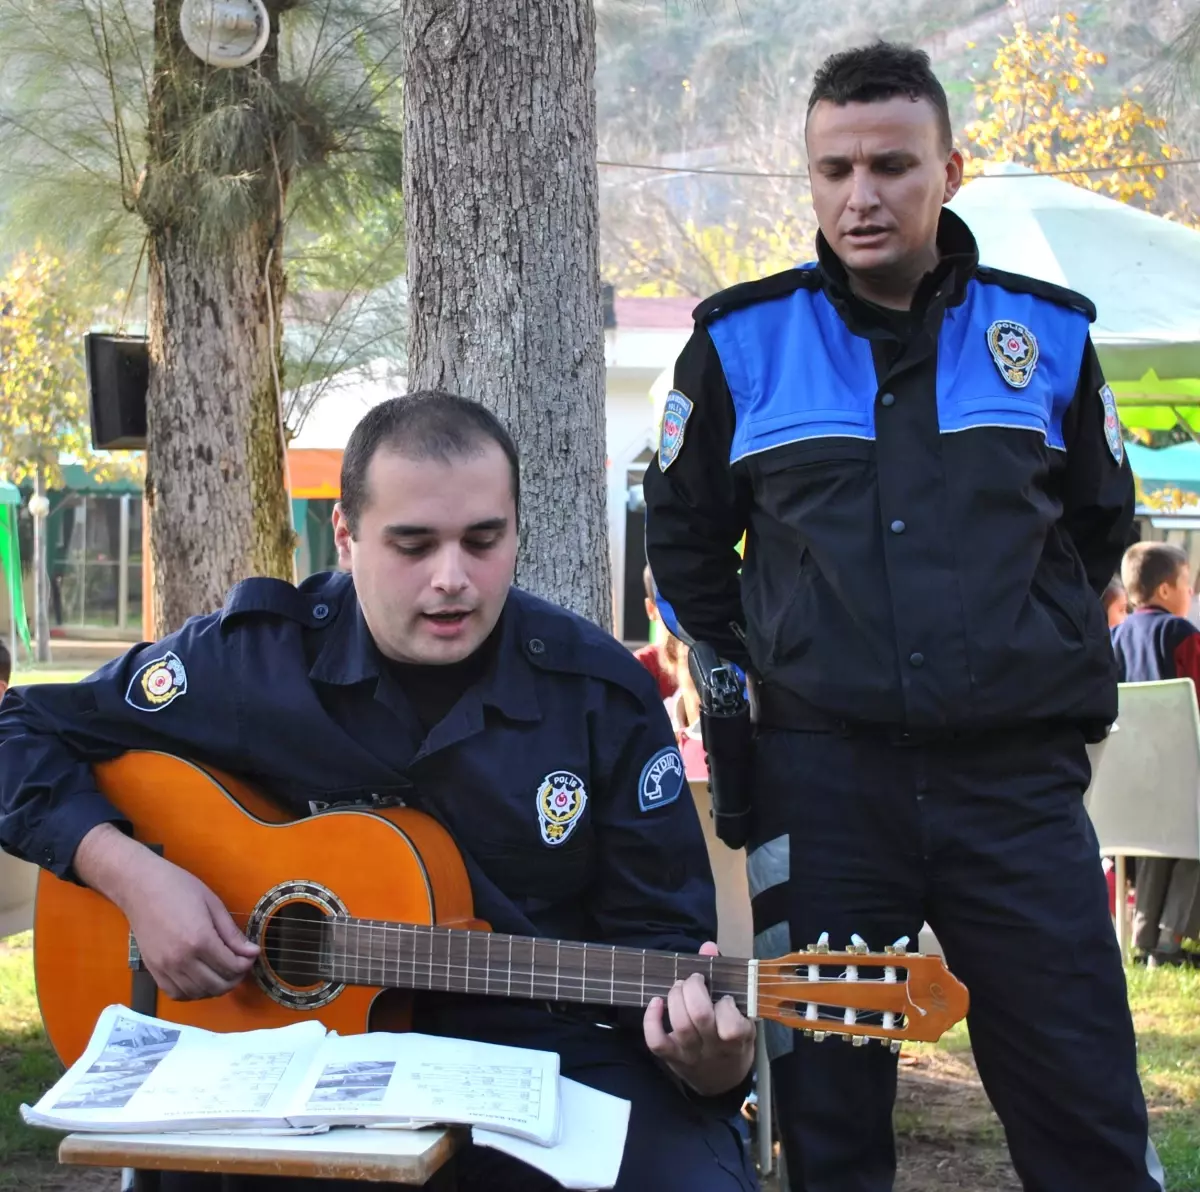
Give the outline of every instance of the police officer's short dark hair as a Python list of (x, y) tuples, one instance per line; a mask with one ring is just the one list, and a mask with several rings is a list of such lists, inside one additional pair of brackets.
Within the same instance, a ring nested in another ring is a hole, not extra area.
[(946, 93), (933, 72), (928, 54), (918, 48), (882, 41), (836, 53), (827, 58), (816, 73), (808, 104), (809, 116), (818, 102), (827, 101), (839, 106), (854, 103), (881, 102), (897, 96), (906, 96), (913, 100), (926, 99), (932, 104), (937, 114), (944, 147), (949, 153), (954, 141)]
[(7, 683), (11, 680), (12, 661), (9, 649), (0, 641), (0, 682)]
[(495, 416), (478, 402), (441, 391), (422, 391), (391, 399), (372, 408), (355, 426), (342, 456), (340, 505), (352, 534), (357, 532), (359, 517), (368, 500), (367, 470), (379, 447), (386, 447), (412, 459), (436, 459), (444, 462), (474, 456), (490, 441), (500, 446), (510, 464), (513, 499), (519, 509), (519, 466), (517, 449), (510, 434)]
[(1157, 590), (1162, 583), (1175, 584), (1181, 570), (1189, 568), (1188, 554), (1179, 546), (1162, 542), (1140, 542), (1129, 548), (1124, 555), (1121, 566), (1121, 578), (1134, 606), (1143, 606), (1151, 603)]

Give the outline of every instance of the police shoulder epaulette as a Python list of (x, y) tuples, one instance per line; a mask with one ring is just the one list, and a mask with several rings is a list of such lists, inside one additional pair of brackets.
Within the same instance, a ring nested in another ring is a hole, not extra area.
[(622, 644), (585, 619), (515, 588), (510, 596), (519, 606), (523, 615), (520, 630), (525, 656), (538, 669), (599, 679), (622, 687), (644, 702), (658, 702), (653, 678)]
[(329, 599), (322, 594), (302, 591), (286, 581), (264, 577), (253, 577), (240, 582), (230, 591), (220, 615), (222, 627), (237, 618), (255, 614), (279, 616), (313, 627), (323, 626), (333, 620), (333, 609)]
[(547, 636), (526, 641), (526, 652), (531, 663), (539, 669), (595, 679), (620, 687), (645, 704), (659, 703), (653, 678), (625, 647), (613, 639), (607, 642), (571, 637)]
[(978, 266), (975, 275), (980, 282), (994, 284), (1012, 292), (1027, 293), (1076, 310), (1086, 315), (1090, 323), (1095, 320), (1097, 312), (1091, 300), (1078, 292), (1038, 279), (997, 269), (989, 266)]
[(802, 288), (819, 289), (822, 283), (819, 270), (812, 267), (796, 267), (756, 280), (735, 285), (719, 292), (700, 303), (693, 311), (693, 317), (697, 324), (705, 323), (717, 315), (760, 302), (784, 296)]

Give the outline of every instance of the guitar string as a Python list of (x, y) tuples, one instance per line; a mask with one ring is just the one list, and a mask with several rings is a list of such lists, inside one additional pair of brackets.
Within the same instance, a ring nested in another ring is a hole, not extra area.
[[(467, 969), (507, 968), (512, 962), (508, 955), (474, 958), (439, 958), (434, 955), (434, 942), (440, 943), (440, 954), (445, 957), (450, 947), (462, 952), (469, 946), (464, 934), (456, 936), (446, 929), (423, 930), (405, 925), (390, 926), (382, 941), (386, 947), (389, 938), (417, 941), (425, 939), (431, 941), (429, 953), (420, 956), (414, 949), (379, 955), (373, 954), (371, 939), (364, 948), (359, 940), (343, 942), (338, 951), (338, 963), (410, 963), (415, 957), (419, 963), (436, 963), (443, 968), (448, 962)], [(785, 970), (858, 967), (862, 957), (851, 957), (849, 965), (838, 958), (808, 961), (806, 954), (799, 954), (802, 959), (798, 962), (777, 958), (759, 961), (759, 978), (790, 983), (809, 979), (796, 973), (781, 975)], [(671, 962), (677, 956), (688, 963), (699, 962), (694, 972), (708, 967), (705, 962), (712, 960), (712, 973), (743, 982), (748, 975), (748, 959), (736, 957), (648, 951), (645, 958), (653, 963)], [(318, 934), (309, 935), (307, 946), (266, 946), (270, 955), (309, 958), (328, 957), (333, 944)], [(593, 953), (599, 958), (612, 953), (608, 945), (563, 943), (560, 950)], [(558, 941), (533, 937), (514, 937), (513, 944), (532, 951), (535, 944), (544, 947), (555, 946)], [(507, 947), (507, 937), (480, 932), (471, 934), (474, 941), (501, 939), (500, 949)], [(637, 949), (616, 952), (616, 959), (637, 963), (642, 955)], [(858, 977), (856, 984), (901, 985), (902, 981), (889, 982), (880, 977)], [(546, 963), (531, 955), (518, 961), (521, 965)], [(291, 933), (298, 945), (306, 942), (293, 928)], [(899, 970), (907, 967), (902, 962), (873, 968), (893, 967)], [(568, 974), (563, 979), (579, 979)], [(844, 980), (831, 977), (822, 980)]]
[[(412, 951), (394, 956), (373, 956), (369, 939), (366, 949), (358, 946), (363, 942), (356, 939), (350, 947), (343, 945), (338, 963), (361, 965), (378, 961), (383, 964), (409, 963), (434, 964), (443, 969), (449, 964), (472, 971), (493, 971), (486, 956), (468, 964), (465, 958), (458, 961), (433, 957), (433, 941), (444, 942), (443, 952), (453, 945), (461, 951), (468, 946), (465, 932), (455, 934), (449, 929), (428, 928), (420, 925), (389, 924), (373, 927), (350, 923), (349, 929), (359, 932), (366, 930), (385, 931), (384, 942), (391, 938), (431, 941), (429, 954), (421, 956)], [(780, 976), (787, 969), (806, 969), (813, 965), (822, 968), (846, 968), (840, 954), (796, 954), (801, 957), (801, 962), (787, 961), (781, 958), (759, 961), (759, 986), (773, 982), (791, 984), (808, 979), (796, 973)], [(748, 975), (746, 959), (737, 957), (678, 954), (680, 959), (687, 961), (713, 962), (713, 973), (743, 986)], [(308, 937), (313, 945), (305, 947), (286, 946), (267, 948), (272, 955), (308, 959), (326, 956), (330, 945), (321, 939), (323, 925), (313, 924)], [(609, 945), (564, 942), (556, 951), (593, 952), (599, 957), (611, 950)], [(513, 943), (525, 947), (555, 945), (557, 941), (532, 937), (513, 937)], [(853, 983), (863, 985), (902, 985), (904, 981), (887, 982), (881, 977), (862, 977)], [(660, 963), (674, 960), (675, 953), (646, 951), (647, 960)], [(617, 950), (616, 958), (637, 963), (641, 955), (638, 950)], [(508, 939), (491, 933), (471, 932), (473, 940)], [(894, 967), (898, 970), (905, 968), (903, 961), (910, 957), (888, 957), (901, 963), (868, 966), (872, 968)], [(496, 956), (493, 962), (502, 971), (509, 966), (509, 959)], [(293, 926), (290, 933), (303, 943), (302, 929)], [(856, 954), (846, 959), (857, 968), (863, 957)], [(821, 977), (822, 982), (845, 981), (843, 977)], [(580, 980), (578, 976), (566, 974), (563, 980)], [(534, 964), (536, 958), (531, 956), (521, 964)], [(821, 956), (820, 960), (808, 960), (809, 955)], [(594, 980), (603, 981), (604, 977), (596, 976)]]
[[(294, 921), (284, 930), (293, 934), (315, 932), (318, 939), (332, 925), (344, 925), (347, 931), (418, 936), (433, 939), (460, 941), (469, 936), (473, 939), (509, 939), (520, 944), (556, 945), (560, 951), (602, 953), (615, 951), (616, 955), (637, 959), (643, 952), (625, 945), (609, 945), (597, 942), (561, 941), (540, 937), (514, 936), (475, 929), (456, 929), (437, 925), (382, 922), (343, 916), (329, 916), (320, 920)], [(764, 969), (803, 968), (813, 965), (824, 967), (841, 967), (852, 966), (876, 969), (891, 967), (906, 969), (931, 958), (914, 953), (895, 954), (877, 953), (847, 953), (830, 951), (826, 953), (795, 952), (788, 957), (759, 960), (760, 979)], [(646, 957), (673, 957), (677, 955), (682, 959), (725, 962), (744, 972), (747, 958), (720, 955), (712, 956), (645, 950)], [(251, 917), (237, 911), (232, 917)]]
[[(673, 982), (666, 982), (664, 978), (648, 974), (645, 980), (621, 977), (547, 971), (524, 973), (525, 964), (510, 967), (507, 963), (486, 969), (480, 964), (468, 964), (426, 955), (411, 954), (395, 957), (352, 956), (338, 966), (348, 970), (342, 974), (317, 972), (323, 981), (375, 984), (366, 977), (378, 963), (383, 979), (379, 984), (388, 985), (391, 979), (388, 970), (413, 968), (412, 979), (419, 980), (421, 973), (465, 982), (500, 980), (511, 972), (518, 981), (545, 984), (553, 981), (559, 989), (586, 991), (589, 984), (599, 989), (640, 989), (657, 986), (668, 992)], [(831, 988), (875, 989), (879, 987), (904, 990), (904, 983), (865, 979), (848, 981), (842, 976), (831, 975), (810, 983)], [(789, 978), (771, 977), (759, 983), (759, 1001), (772, 996), (770, 989), (776, 986), (787, 986), (795, 996), (776, 1000), (797, 1002), (812, 1000), (798, 995), (808, 981), (805, 977), (794, 976)], [(713, 973), (713, 990), (721, 996), (745, 997), (744, 971), (728, 986), (719, 980), (719, 974)], [(272, 951), (276, 958), (285, 956), (307, 960), (320, 959), (326, 954), (320, 949), (281, 949)], [(889, 1007), (855, 1007), (864, 1013), (878, 1013)], [(352, 966), (360, 980), (352, 982), (349, 970)]]

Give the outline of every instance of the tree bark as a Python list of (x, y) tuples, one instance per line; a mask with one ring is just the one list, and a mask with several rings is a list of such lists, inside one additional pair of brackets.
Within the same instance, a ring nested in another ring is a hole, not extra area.
[(277, 82), (278, 11), (291, 0), (271, 0), (272, 38), (261, 60), (239, 71), (212, 71), (185, 47), (179, 29), (180, 0), (155, 0), (155, 79), (150, 101), (148, 162), (140, 209), (149, 231), (148, 333), (150, 365), (146, 496), (149, 514), (155, 636), (177, 629), (188, 616), (219, 608), (229, 587), (251, 574), (294, 579), (294, 553), (279, 382), (282, 370), (280, 312), (284, 290), (281, 207), (285, 184), (266, 147), (252, 177), (245, 181), (241, 215), (216, 237), (203, 224), (202, 198), (191, 200), (202, 176), (189, 174), (182, 146), (214, 104), (229, 102), (231, 88), (251, 105), (262, 92), (261, 74)]
[(612, 610), (605, 476), (604, 352), (599, 271), (594, 74), (594, 15), (591, 0), (409, 0), (406, 13), (405, 170), (409, 295), (409, 390), (441, 388), (483, 401), (509, 427), (519, 447), (522, 477), (521, 543), (516, 580), (520, 585), (609, 628)]
[[(277, 314), (272, 335), (265, 278), (271, 234), (260, 225), (245, 230), (216, 261), (180, 237), (153, 237), (150, 262), (147, 503), (149, 508), (156, 637), (179, 627), (188, 616), (220, 608), (228, 588), (249, 575), (294, 578), (294, 545), (286, 476), (282, 418), (271, 361), (278, 363), (280, 346)], [(278, 303), (283, 279), (273, 277), (269, 284)]]

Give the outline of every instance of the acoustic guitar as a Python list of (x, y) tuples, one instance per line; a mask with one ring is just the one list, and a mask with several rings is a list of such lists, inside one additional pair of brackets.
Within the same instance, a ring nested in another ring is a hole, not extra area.
[(967, 1013), (968, 993), (937, 957), (909, 954), (903, 949), (830, 951), (824, 944), (771, 960), (697, 956), (493, 933), (474, 917), (468, 876), (454, 842), (437, 820), (410, 808), (335, 809), (300, 820), (231, 776), (162, 753), (132, 752), (95, 768), (99, 788), (133, 825), (136, 837), (209, 885), (262, 950), (250, 975), (221, 998), (176, 1002), (160, 992), (143, 965), (126, 919), (114, 905), (93, 891), (41, 872), (36, 899), (34, 944), (37, 991), (47, 1033), (62, 1062), (69, 1064), (83, 1053), (101, 1009), (116, 1002), (176, 1022), (219, 1031), (249, 1030), (313, 1018), (344, 1035), (407, 1026), (404, 998), (389, 991), (433, 990), (561, 1002), (641, 1007), (693, 972), (701, 973), (714, 997), (729, 995), (748, 1017), (773, 1020), (818, 1036), (835, 1033), (860, 1045), (874, 1037), (897, 1048), (903, 1040), (933, 1041)]

